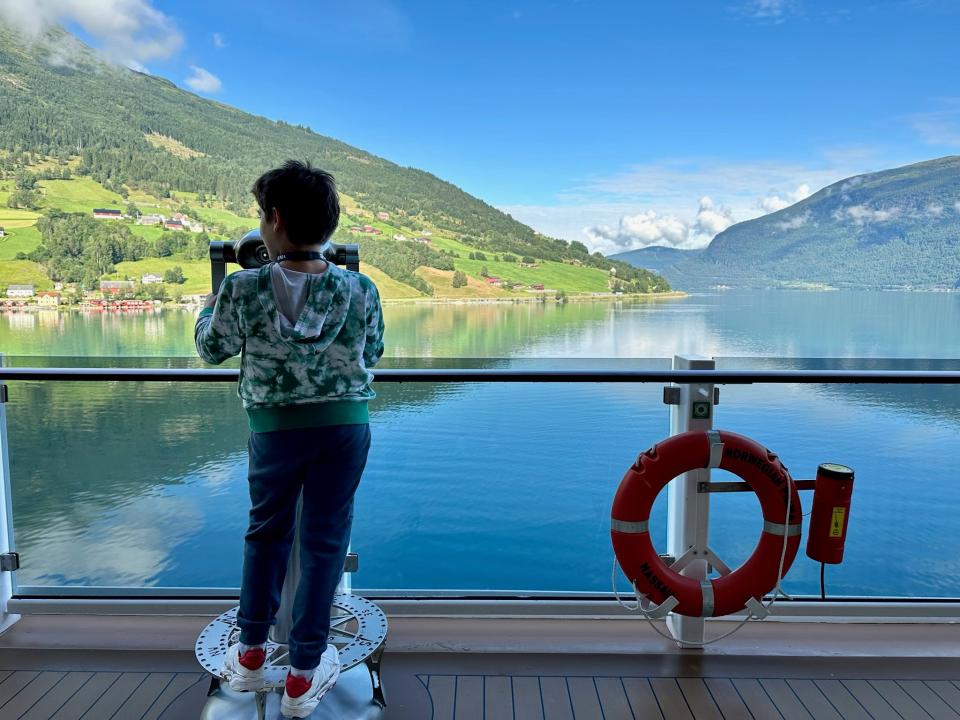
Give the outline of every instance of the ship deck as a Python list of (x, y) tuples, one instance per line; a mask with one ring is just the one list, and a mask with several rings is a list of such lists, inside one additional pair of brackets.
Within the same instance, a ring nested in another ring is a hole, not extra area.
[[(749, 624), (734, 636), (702, 650), (679, 650), (638, 618), (430, 616), (393, 616), (382, 665), (390, 720), (550, 720), (644, 718), (677, 719), (868, 719), (960, 718), (960, 625), (953, 622), (769, 621)], [(6, 720), (166, 720), (199, 717), (211, 680), (194, 659), (193, 646), (199, 631), (214, 616), (37, 614), (24, 617), (0, 637), (0, 716)], [(727, 630), (731, 623), (711, 622), (710, 635)]]

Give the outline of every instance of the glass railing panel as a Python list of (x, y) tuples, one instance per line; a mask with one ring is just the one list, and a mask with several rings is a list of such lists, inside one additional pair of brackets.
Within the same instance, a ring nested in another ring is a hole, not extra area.
[[(610, 505), (618, 483), (638, 453), (669, 434), (660, 384), (578, 383), (378, 383), (373, 412), (374, 447), (357, 499), (353, 546), (362, 558), (355, 588), (394, 590), (608, 592), (612, 558), (608, 532)], [(24, 560), (18, 581), (27, 586), (234, 587), (239, 583), (240, 555), (248, 502), (245, 481), (245, 420), (232, 384), (11, 382), (8, 416), (16, 545)], [(826, 571), (828, 596), (960, 598), (960, 575), (950, 571), (950, 558), (959, 555), (960, 496), (952, 486), (960, 443), (960, 388), (938, 385), (757, 385), (722, 386), (715, 426), (750, 436), (778, 453), (796, 478), (811, 478), (822, 461), (853, 466), (857, 475), (845, 562)], [(760, 512), (753, 493), (712, 495), (711, 546), (732, 566), (748, 557), (760, 532)], [(960, 361), (719, 359), (719, 369), (873, 369), (960, 370)], [(405, 360), (384, 365), (541, 368), (668, 368), (668, 361)], [(804, 557), (803, 548), (783, 587), (797, 595), (819, 595), (819, 566)], [(660, 496), (651, 522), (657, 546), (665, 551), (666, 491)], [(182, 366), (195, 360), (130, 359), (131, 366)], [(49, 358), (49, 365), (60, 367), (89, 361)], [(7, 358), (12, 365), (37, 365), (37, 358)], [(811, 492), (802, 492), (805, 513), (810, 510)]]
[[(827, 596), (960, 598), (960, 575), (953, 570), (952, 559), (960, 555), (960, 494), (956, 486), (956, 458), (960, 450), (960, 387), (953, 385), (857, 385), (846, 384), (788, 385), (723, 386), (714, 426), (750, 436), (777, 453), (795, 479), (814, 478), (818, 463), (835, 462), (853, 467), (856, 477), (843, 564), (826, 568)], [(960, 360), (718, 358), (717, 369), (958, 371)], [(756, 533), (744, 533), (741, 522), (745, 506), (749, 506), (748, 518), (760, 517), (752, 492), (744, 499), (715, 493), (711, 499), (711, 532), (719, 548), (738, 546), (742, 557), (744, 539), (754, 540)], [(805, 556), (808, 516), (800, 552), (784, 586), (790, 592), (819, 595), (819, 565)], [(812, 508), (812, 490), (800, 493), (805, 514)]]
[[(470, 384), (380, 383), (372, 406), (374, 446), (358, 497), (353, 539), (362, 565), (354, 585), (389, 589), (528, 590), (603, 590), (610, 566), (592, 564), (599, 551), (609, 558), (609, 498), (642, 443), (668, 432), (660, 387), (628, 384)], [(16, 545), (23, 559), (18, 583), (28, 586), (235, 587), (239, 581), (240, 553), (248, 503), (245, 480), (246, 423), (233, 384), (19, 382), (12, 386), (8, 414)], [(507, 360), (443, 361), (443, 366), (584, 368), (584, 362)], [(639, 367), (667, 369), (666, 360), (587, 362), (592, 369)], [(50, 366), (97, 365), (98, 361), (48, 358)], [(182, 366), (193, 361), (136, 359), (152, 366)], [(7, 358), (11, 365), (35, 364), (35, 359)], [(407, 361), (403, 365), (430, 366), (439, 361)]]

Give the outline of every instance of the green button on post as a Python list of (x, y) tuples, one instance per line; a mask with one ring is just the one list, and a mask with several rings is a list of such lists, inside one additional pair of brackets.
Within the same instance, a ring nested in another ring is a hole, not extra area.
[(692, 403), (692, 417), (695, 419), (709, 419), (711, 415), (711, 403), (704, 401), (699, 401)]

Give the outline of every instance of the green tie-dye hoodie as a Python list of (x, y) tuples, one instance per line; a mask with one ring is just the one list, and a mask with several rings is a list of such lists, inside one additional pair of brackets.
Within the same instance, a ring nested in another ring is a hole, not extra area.
[(248, 414), (251, 431), (262, 432), (301, 427), (367, 423), (367, 401), (375, 396), (370, 386), (373, 377), (369, 370), (383, 354), (383, 321), (379, 296), (375, 285), (366, 276), (339, 268), (331, 262), (324, 273), (310, 276), (306, 303), (289, 337), (283, 337), (272, 287), (271, 265), (230, 274), (223, 282), (215, 308), (202, 310), (195, 324), (196, 349), (203, 360), (216, 365), (242, 352), (238, 393)]

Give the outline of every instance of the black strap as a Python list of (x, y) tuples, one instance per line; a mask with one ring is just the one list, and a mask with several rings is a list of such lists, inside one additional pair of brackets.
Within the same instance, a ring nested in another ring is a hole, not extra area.
[(300, 261), (323, 260), (324, 256), (322, 252), (312, 251), (291, 251), (278, 255), (276, 258), (276, 262), (291, 261)]

